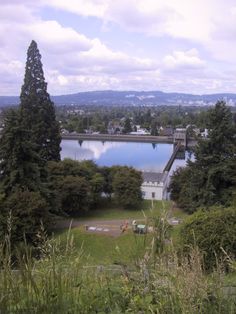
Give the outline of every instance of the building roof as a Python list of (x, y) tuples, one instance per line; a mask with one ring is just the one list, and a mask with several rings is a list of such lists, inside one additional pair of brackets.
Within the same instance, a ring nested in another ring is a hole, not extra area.
[(164, 173), (150, 172), (142, 172), (143, 181), (146, 182), (163, 182)]

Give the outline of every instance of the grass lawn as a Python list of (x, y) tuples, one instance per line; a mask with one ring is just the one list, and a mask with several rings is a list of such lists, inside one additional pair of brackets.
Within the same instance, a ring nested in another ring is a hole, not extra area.
[[(117, 264), (128, 264), (135, 261), (142, 256), (145, 251), (149, 247), (151, 240), (151, 235), (136, 235), (131, 231), (118, 237), (113, 237), (105, 235), (99, 234), (86, 233), (82, 228), (74, 228), (69, 231), (70, 234), (70, 238), (73, 238), (74, 249), (74, 253), (72, 254), (72, 258), (76, 258), (77, 256), (82, 255), (82, 261), (83, 265), (94, 265)], [(64, 231), (54, 236), (59, 239), (63, 248), (67, 240), (68, 235), (68, 231)]]
[[(82, 252), (83, 252), (82, 256), (83, 264), (94, 265), (103, 264), (125, 263), (129, 264), (143, 255), (150, 245), (152, 237), (152, 234), (144, 235), (139, 235), (135, 234), (130, 230), (126, 233), (118, 237), (112, 237), (107, 235), (88, 233), (84, 231), (84, 227), (77, 227), (70, 230), (70, 234), (73, 238), (74, 244), (74, 258)], [(184, 219), (185, 214), (182, 214), (180, 210), (173, 209), (173, 203), (170, 201), (155, 201), (153, 202), (145, 200), (140, 204), (139, 208), (133, 209), (124, 209), (111, 202), (104, 202), (103, 207), (97, 209), (91, 210), (83, 215), (74, 217), (75, 220), (83, 221), (94, 220), (114, 220), (119, 219), (123, 220), (130, 219), (143, 219), (145, 222), (145, 218), (159, 216), (162, 210), (165, 210), (169, 212), (171, 216), (180, 217)], [(57, 229), (55, 232), (55, 237), (61, 239), (61, 243), (65, 244), (68, 233), (68, 229)], [(177, 243), (179, 236), (179, 230), (180, 226), (176, 226), (172, 228), (171, 235), (173, 243)]]

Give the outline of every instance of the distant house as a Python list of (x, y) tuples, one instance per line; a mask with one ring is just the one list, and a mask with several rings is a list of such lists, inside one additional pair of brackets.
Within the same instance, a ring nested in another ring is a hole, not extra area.
[(161, 200), (166, 199), (167, 195), (167, 179), (168, 175), (166, 172), (162, 173), (153, 172), (149, 172), (143, 171), (142, 174), (143, 178), (143, 182), (141, 188), (143, 198), (149, 200)]

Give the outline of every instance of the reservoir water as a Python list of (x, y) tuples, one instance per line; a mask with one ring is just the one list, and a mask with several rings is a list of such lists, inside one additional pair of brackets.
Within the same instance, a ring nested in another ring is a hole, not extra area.
[(125, 165), (133, 167), (140, 170), (162, 172), (165, 166), (172, 154), (174, 145), (161, 143), (156, 144), (148, 143), (126, 142), (113, 142), (105, 141), (107, 142), (95, 141), (86, 141), (80, 142), (76, 140), (62, 140), (61, 145), (61, 159), (70, 158), (74, 160), (92, 160), (100, 166)]

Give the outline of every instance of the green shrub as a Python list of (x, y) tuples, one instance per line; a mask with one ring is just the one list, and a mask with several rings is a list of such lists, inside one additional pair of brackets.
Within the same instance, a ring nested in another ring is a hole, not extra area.
[(207, 270), (211, 270), (217, 266), (217, 261), (222, 261), (226, 267), (227, 263), (228, 257), (235, 257), (236, 253), (236, 207), (230, 208), (216, 208), (209, 211), (198, 211), (187, 219), (181, 230), (181, 236), (184, 247), (187, 251), (194, 246), (197, 245), (203, 254), (204, 264)]
[(17, 191), (13, 193), (1, 203), (0, 208), (0, 234), (3, 239), (6, 234), (10, 237), (12, 243), (16, 244), (21, 241), (28, 240), (31, 242), (35, 239), (37, 232), (40, 228), (41, 222), (46, 227), (48, 227), (50, 222), (49, 211), (49, 207), (46, 201), (39, 192), (34, 192), (17, 190)]

